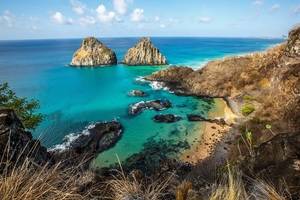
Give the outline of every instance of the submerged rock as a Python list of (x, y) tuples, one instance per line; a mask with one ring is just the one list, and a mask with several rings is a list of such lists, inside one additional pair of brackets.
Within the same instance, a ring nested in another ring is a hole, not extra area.
[(155, 47), (154, 46), (150, 40), (150, 38), (142, 38), (134, 47), (129, 49), (124, 58), (123, 63), (127, 65), (166, 65), (167, 61), (166, 57), (161, 54), (159, 50)]
[(48, 153), (46, 148), (42, 146), (38, 140), (34, 140), (30, 132), (26, 131), (22, 123), (13, 110), (9, 109), (0, 109), (0, 154), (1, 156), (0, 171), (2, 171), (4, 167), (8, 167), (5, 163), (11, 164), (11, 167), (17, 166), (20, 164), (22, 164), (25, 159), (28, 158), (38, 164), (43, 164), (49, 161), (51, 155)]
[(129, 112), (130, 115), (136, 115), (142, 112), (143, 110), (148, 109), (152, 109), (158, 111), (159, 111), (170, 108), (172, 105), (170, 101), (168, 100), (154, 100), (150, 101), (143, 101), (130, 105)]
[(93, 66), (108, 65), (112, 65), (117, 64), (117, 60), (116, 55), (112, 50), (107, 47), (102, 43), (95, 38), (93, 37), (89, 37), (84, 39), (81, 46), (74, 54), (71, 63), (72, 66)]
[(193, 114), (189, 114), (187, 115), (188, 121), (193, 121), (191, 122), (196, 121), (204, 121), (208, 120), (204, 117), (200, 115)]
[(144, 97), (148, 95), (144, 92), (145, 91), (140, 90), (133, 90), (129, 92), (129, 96)]
[(164, 114), (158, 114), (160, 115), (155, 115), (153, 119), (155, 122), (166, 123), (173, 123), (181, 120), (181, 118), (182, 117), (171, 114), (167, 114), (163, 115)]

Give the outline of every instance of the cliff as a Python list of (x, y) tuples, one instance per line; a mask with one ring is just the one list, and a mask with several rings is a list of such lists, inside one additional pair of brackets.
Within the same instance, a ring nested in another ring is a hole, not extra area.
[(154, 46), (151, 41), (150, 38), (142, 38), (134, 47), (129, 49), (124, 58), (123, 63), (127, 65), (166, 65), (167, 61), (166, 57), (161, 54), (159, 50), (155, 47)]
[(249, 55), (243, 56), (232, 57), (210, 62), (203, 68), (195, 71), (186, 67), (171, 67), (148, 76), (147, 79), (153, 81), (160, 81), (164, 83), (178, 94), (182, 94), (209, 97), (223, 97), (229, 100), (232, 104), (234, 109), (240, 116), (240, 121), (259, 121), (265, 124), (271, 124), (278, 132), (295, 131), (300, 129), (300, 78), (300, 56), (299, 52), (300, 46), (300, 28), (291, 31), (287, 42), (260, 53), (254, 53)]
[(89, 37), (84, 39), (81, 46), (74, 54), (70, 65), (73, 66), (94, 66), (109, 65), (113, 65), (117, 64), (117, 60), (116, 55), (112, 50), (107, 47), (102, 43), (95, 38), (93, 37)]

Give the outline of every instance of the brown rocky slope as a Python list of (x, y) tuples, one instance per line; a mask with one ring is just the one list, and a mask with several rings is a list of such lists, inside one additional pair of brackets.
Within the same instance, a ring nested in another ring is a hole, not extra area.
[[(279, 132), (295, 131), (300, 129), (300, 56), (299, 52), (300, 46), (300, 28), (296, 28), (290, 32), (287, 43), (279, 45), (261, 53), (255, 53), (244, 56), (232, 57), (210, 62), (203, 68), (195, 71), (186, 67), (171, 67), (148, 76), (147, 79), (164, 82), (168, 86), (177, 93), (181, 94), (211, 97), (224, 97), (233, 105), (233, 109), (241, 115), (240, 121), (258, 121), (273, 125), (273, 128)], [(245, 105), (251, 105), (255, 111), (244, 117), (241, 111)]]

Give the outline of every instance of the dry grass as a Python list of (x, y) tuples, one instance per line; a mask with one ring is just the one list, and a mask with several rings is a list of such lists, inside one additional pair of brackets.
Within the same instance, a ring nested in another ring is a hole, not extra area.
[(59, 169), (59, 163), (53, 167), (49, 167), (47, 164), (42, 167), (38, 167), (31, 162), (27, 158), (21, 166), (13, 168), (14, 169), (4, 172), (0, 177), (0, 200), (43, 200), (52, 199), (71, 200), (83, 199), (83, 196), (82, 196), (76, 192), (77, 186), (76, 175), (73, 176), (72, 170), (63, 170)]
[(232, 172), (234, 171), (228, 168), (228, 173), (222, 180), (220, 184), (216, 184), (213, 188), (211, 193), (208, 199), (211, 200), (285, 200), (290, 199), (286, 192), (279, 193), (273, 186), (259, 179), (255, 180), (248, 178), (247, 182), (244, 181), (240, 172), (238, 171)]
[(150, 181), (146, 182), (145, 180), (138, 180), (135, 175), (130, 176), (126, 176), (123, 170), (121, 164), (120, 166), (120, 170), (118, 171), (118, 175), (113, 177), (113, 179), (108, 181), (107, 183), (110, 189), (111, 193), (111, 195), (107, 198), (114, 200), (124, 200), (128, 199), (141, 200), (157, 200), (162, 199), (166, 195), (165, 191), (169, 184), (173, 176), (174, 175), (170, 175), (167, 179), (163, 180)]

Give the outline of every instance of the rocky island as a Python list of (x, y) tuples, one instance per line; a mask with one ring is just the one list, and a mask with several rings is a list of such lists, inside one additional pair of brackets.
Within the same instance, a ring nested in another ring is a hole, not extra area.
[(98, 66), (109, 65), (113, 65), (117, 64), (117, 60), (115, 52), (114, 52), (109, 48), (102, 43), (100, 41), (93, 37), (88, 37), (83, 40), (81, 47), (74, 53), (72, 60), (70, 64), (72, 66), (81, 66), (79, 67), (88, 66)]
[(133, 66), (138, 65), (165, 65), (167, 64), (167, 60), (165, 56), (161, 54), (159, 50), (155, 47), (154, 46), (149, 38), (144, 37), (132, 48), (129, 49), (124, 58), (123, 63), (127, 65)]

